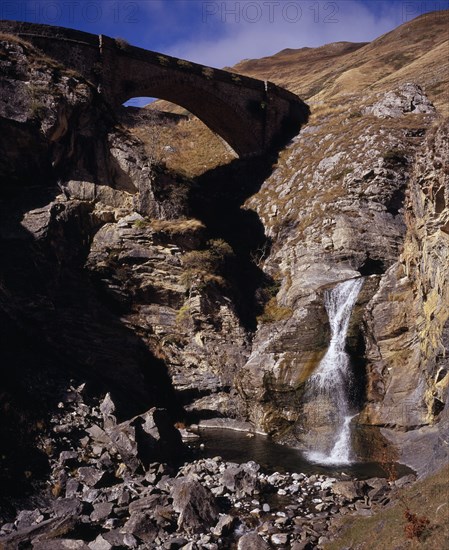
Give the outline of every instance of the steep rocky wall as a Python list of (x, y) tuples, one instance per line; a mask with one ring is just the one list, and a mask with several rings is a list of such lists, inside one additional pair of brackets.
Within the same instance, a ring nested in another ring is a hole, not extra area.
[(244, 361), (248, 339), (236, 312), (226, 276), (220, 272), (233, 250), (225, 243), (212, 239), (200, 221), (188, 219), (190, 182), (151, 163), (141, 143), (128, 133), (88, 81), (48, 59), (27, 43), (5, 35), (0, 36), (0, 66), (2, 73), (0, 96), (0, 248), (2, 259), (0, 270), (0, 318), (6, 327), (2, 334), (0, 407), (3, 415), (0, 430), (2, 470), (8, 480), (17, 480), (8, 489), (21, 491), (24, 474), (46, 464), (39, 455), (31, 466), (33, 439), (47, 420), (68, 384), (87, 382), (87, 391), (97, 395), (110, 391), (115, 398), (121, 419), (155, 405), (168, 407), (173, 421), (183, 419), (182, 403), (189, 404), (194, 414), (238, 413), (238, 401), (231, 390), (235, 372)]
[[(420, 87), (411, 83), (379, 96), (355, 97), (348, 104), (329, 107), (294, 139), (271, 169), (270, 159), (235, 162), (206, 173), (194, 182), (152, 165), (141, 144), (120, 125), (89, 83), (49, 61), (24, 42), (1, 39), (0, 60), (4, 74), (0, 96), (0, 199), (1, 219), (0, 318), (9, 326), (4, 336), (2, 373), (7, 382), (0, 396), (3, 411), (38, 395), (36, 409), (45, 417), (45, 406), (56, 407), (58, 392), (50, 396), (43, 379), (57, 379), (58, 389), (71, 377), (88, 380), (94, 394), (111, 390), (120, 412), (140, 412), (148, 404), (170, 405), (174, 419), (189, 421), (219, 415), (250, 420), (257, 429), (273, 434), (279, 441), (303, 448), (310, 447), (315, 437), (328, 437), (326, 402), (304, 399), (305, 383), (328, 347), (329, 330), (323, 292), (346, 278), (366, 277), (351, 320), (348, 341), (356, 389), (351, 398), (359, 414), (354, 441), (359, 454), (382, 457), (383, 444), (403, 449), (401, 458), (422, 471), (431, 466), (430, 453), (442, 461), (446, 436), (441, 427), (447, 422), (448, 350), (448, 210), (447, 127), (430, 131), (437, 115)], [(5, 435), (31, 416), (26, 406), (22, 420), (12, 416)], [(410, 458), (428, 444), (419, 463)], [(27, 344), (16, 354), (22, 340)]]
[[(266, 326), (260, 324), (254, 340), (251, 355), (240, 375), (240, 389), (247, 399), (249, 416), (259, 428), (272, 433), (286, 442), (303, 447), (310, 445), (313, 429), (322, 426), (324, 404), (317, 401), (304, 410), (303, 395), (305, 382), (323, 355), (328, 343), (327, 317), (323, 303), (324, 290), (343, 280), (364, 275), (366, 279), (351, 322), (349, 344), (352, 351), (354, 374), (359, 390), (353, 397), (356, 405), (363, 401), (365, 380), (364, 347), (361, 324), (364, 307), (376, 292), (380, 276), (396, 262), (402, 248), (406, 230), (403, 203), (415, 153), (421, 146), (426, 129), (433, 120), (434, 110), (419, 87), (410, 84), (386, 94), (373, 97), (355, 98), (349, 111), (346, 105), (335, 106), (304, 130), (283, 153), (273, 174), (247, 203), (247, 207), (257, 211), (272, 242), (271, 253), (263, 263), (265, 271), (280, 282), (280, 289), (275, 298), (278, 308), (290, 313), (277, 321), (274, 307), (272, 317), (265, 315)], [(397, 110), (391, 113), (391, 103)], [(411, 108), (414, 102), (421, 107)]]
[(383, 427), (382, 434), (397, 445), (402, 459), (423, 473), (447, 460), (449, 377), (449, 172), (448, 162), (449, 142), (449, 126), (446, 120), (430, 130), (423, 148), (418, 152), (408, 190), (406, 217), (407, 230), (403, 250), (398, 261), (388, 271), (381, 281), (379, 289), (367, 306), (364, 317), (367, 351), (368, 384), (367, 403), (363, 410), (360, 422)]
[(347, 278), (364, 275), (365, 282), (351, 320), (348, 347), (351, 354), (355, 390), (351, 397), (354, 408), (362, 411), (353, 425), (353, 442), (359, 457), (373, 457), (380, 460), (399, 458), (424, 473), (444, 462), (447, 423), (448, 349), (448, 224), (447, 123), (434, 122), (434, 110), (421, 90), (410, 83), (384, 95), (356, 99), (350, 113), (337, 106), (328, 118), (305, 129), (284, 153), (273, 174), (246, 204), (258, 212), (272, 241), (271, 253), (263, 262), (264, 270), (281, 282), (274, 302), (287, 315), (276, 319), (276, 307), (259, 325), (248, 362), (239, 374), (239, 388), (247, 403), (247, 414), (257, 427), (270, 433), (283, 442), (305, 449), (313, 447), (321, 438), (330, 438), (327, 404), (318, 396), (311, 400), (304, 397), (306, 381), (318, 364), (328, 345), (328, 323), (323, 304), (324, 290)]

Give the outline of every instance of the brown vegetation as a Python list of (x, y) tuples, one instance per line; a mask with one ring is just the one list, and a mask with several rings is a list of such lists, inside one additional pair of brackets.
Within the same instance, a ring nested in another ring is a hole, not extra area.
[(324, 546), (325, 550), (339, 550), (343, 548), (357, 548), (361, 550), (372, 548), (374, 540), (377, 548), (394, 549), (438, 549), (446, 548), (449, 537), (449, 465), (439, 472), (407, 488), (401, 489), (391, 505), (369, 517), (361, 517), (347, 516), (341, 520), (340, 529), (340, 534), (334, 541)]

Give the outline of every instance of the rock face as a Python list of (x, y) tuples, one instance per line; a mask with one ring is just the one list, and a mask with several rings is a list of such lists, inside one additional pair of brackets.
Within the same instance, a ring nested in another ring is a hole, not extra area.
[[(105, 464), (79, 466), (76, 479), (60, 479), (67, 492), (54, 514), (78, 513), (80, 484), (87, 488), (82, 501), (98, 505), (81, 511), (97, 524), (110, 515), (109, 503), (95, 499), (111, 472), (110, 453), (121, 455), (116, 471), (150, 471), (152, 460), (169, 460), (182, 447), (173, 423), (207, 420), (218, 425), (232, 418), (236, 424), (272, 434), (279, 441), (307, 450), (328, 412), (323, 401), (304, 398), (306, 383), (328, 348), (330, 334), (323, 294), (341, 281), (362, 276), (366, 279), (350, 320), (347, 343), (353, 381), (354, 447), (360, 457), (399, 458), (424, 473), (444, 461), (448, 407), (448, 206), (447, 129), (421, 87), (412, 83), (394, 85), (386, 92), (353, 95), (344, 105), (317, 106), (319, 114), (275, 159), (236, 160), (192, 180), (153, 164), (141, 143), (119, 123), (98, 90), (80, 76), (47, 59), (24, 41), (1, 35), (0, 131), (0, 322), (1, 407), (5, 420), (0, 429), (1, 481), (8, 482), (6, 494), (31, 490), (29, 479), (48, 474), (48, 456), (36, 443), (41, 428), (49, 424), (65, 387), (85, 384), (92, 397), (111, 393), (101, 406), (102, 425), (89, 426), (88, 436)], [(158, 479), (166, 496), (135, 503), (124, 523), (126, 533), (152, 544), (165, 521), (194, 534), (203, 522), (220, 532), (228, 528), (228, 521), (219, 526), (213, 497), (192, 484), (195, 496), (185, 501), (167, 479)], [(245, 498), (259, 490), (260, 475), (249, 465), (225, 467), (215, 497), (227, 490)], [(281, 530), (266, 537), (274, 546), (290, 543)], [(98, 533), (91, 547), (121, 546)], [(78, 459), (68, 450), (61, 458), (64, 471)], [(71, 432), (70, 419), (57, 427), (61, 434)], [(174, 522), (174, 507), (166, 511), (169, 493), (179, 516)], [(159, 508), (157, 518), (147, 511), (152, 503)]]
[[(413, 164), (414, 153), (422, 142), (422, 127), (432, 120), (412, 113), (380, 123), (374, 118), (365, 118), (357, 110), (354, 118), (343, 112), (305, 129), (284, 153), (278, 168), (246, 206), (257, 210), (273, 243), (271, 253), (263, 265), (267, 273), (281, 282), (276, 298), (279, 306), (290, 309), (289, 319), (277, 321), (275, 314), (266, 326), (260, 326), (255, 337), (250, 358), (240, 375), (241, 388), (247, 399), (250, 418), (261, 428), (273, 433), (297, 425), (299, 439), (307, 428), (300, 422), (302, 394), (305, 382), (322, 357), (328, 345), (328, 323), (323, 301), (324, 290), (343, 280), (364, 274), (366, 280), (351, 321), (348, 344), (354, 359), (354, 375), (359, 381), (359, 387), (364, 385), (364, 339), (360, 326), (364, 307), (376, 291), (380, 275), (395, 263), (400, 253), (406, 230), (403, 209), (403, 201)], [(296, 428), (289, 431), (288, 441), (294, 444)], [(354, 153), (349, 155), (345, 152), (350, 143)], [(320, 148), (320, 155), (312, 153), (317, 144)]]
[[(447, 195), (449, 191), (447, 171), (447, 122), (436, 122), (438, 130), (430, 128), (435, 112), (419, 85), (407, 84), (378, 98), (375, 107), (362, 107), (374, 100), (368, 97), (354, 106), (355, 115), (337, 114), (318, 125), (306, 128), (284, 154), (278, 167), (246, 205), (258, 212), (273, 243), (270, 254), (264, 262), (264, 270), (280, 282), (275, 300), (278, 308), (290, 311), (286, 319), (277, 319), (275, 307), (258, 327), (248, 362), (239, 374), (238, 385), (247, 402), (248, 415), (258, 428), (273, 434), (281, 441), (306, 449), (316, 440), (327, 412), (319, 399), (304, 400), (305, 382), (321, 360), (329, 342), (328, 321), (323, 306), (323, 291), (342, 280), (361, 275), (365, 276), (364, 286), (351, 319), (347, 346), (351, 356), (356, 392), (351, 397), (353, 408), (362, 412), (354, 422), (354, 444), (359, 456), (399, 457), (423, 473), (445, 462), (445, 449), (435, 450), (445, 438), (447, 391), (447, 260)], [(312, 154), (312, 143), (321, 147), (319, 156)], [(353, 153), (350, 158), (345, 151), (350, 140)], [(429, 452), (418, 450), (427, 445)]]
[(82, 77), (49, 60), (29, 44), (14, 37), (1, 36), (0, 45), (2, 84), (0, 96), (0, 229), (2, 260), (0, 271), (0, 317), (2, 321), (1, 372), (3, 382), (0, 403), (7, 414), (1, 428), (2, 452), (8, 459), (1, 471), (11, 480), (11, 491), (24, 492), (17, 476), (27, 485), (25, 472), (45, 469), (45, 458), (36, 453), (33, 467), (26, 463), (32, 454), (28, 447), (40, 425), (57, 406), (60, 390), (73, 379), (79, 384), (86, 381), (92, 393), (112, 392), (119, 420), (132, 417), (140, 425), (138, 414), (152, 407), (169, 407), (167, 423), (185, 419), (181, 401), (190, 404), (195, 413), (239, 415), (239, 401), (233, 388), (235, 372), (244, 363), (248, 339), (237, 314), (225, 273), (228, 257), (232, 259), (232, 249), (219, 239), (213, 239), (201, 222), (188, 218), (190, 181), (151, 164), (140, 142), (120, 126), (96, 89)]
[[(362, 414), (363, 423), (385, 427), (383, 434), (396, 443), (401, 452), (401, 458), (423, 474), (447, 460), (447, 448), (438, 444), (447, 438), (448, 421), (449, 353), (449, 234), (449, 178), (448, 171), (449, 125), (444, 123), (430, 131), (423, 148), (417, 155), (408, 191), (406, 223), (407, 229), (403, 250), (398, 261), (389, 270), (381, 281), (378, 291), (367, 306), (365, 314), (367, 348), (368, 384), (367, 403)], [(417, 430), (410, 438), (403, 433)]]

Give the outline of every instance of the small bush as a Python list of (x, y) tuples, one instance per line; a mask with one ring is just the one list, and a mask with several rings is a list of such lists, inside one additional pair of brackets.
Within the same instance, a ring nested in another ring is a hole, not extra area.
[(430, 531), (430, 521), (427, 517), (423, 516), (418, 516), (417, 514), (413, 513), (407, 508), (404, 512), (404, 516), (407, 522), (404, 529), (406, 538), (411, 539), (415, 539), (420, 540), (424, 538)]
[(34, 99), (31, 101), (30, 108), (30, 115), (32, 119), (43, 119), (45, 116), (46, 112), (46, 108), (45, 104), (41, 101)]
[(177, 63), (180, 67), (189, 69), (192, 67), (192, 63), (188, 61), (180, 59), (178, 59)]
[(190, 288), (193, 284), (197, 287), (203, 287), (209, 284), (215, 284), (223, 287), (226, 283), (223, 274), (227, 260), (233, 255), (233, 251), (229, 244), (225, 241), (221, 239), (216, 239), (208, 241), (209, 248), (202, 250), (196, 250), (186, 253), (183, 258), (183, 262), (184, 272), (181, 277), (181, 282)]
[(139, 219), (134, 222), (134, 227), (140, 229), (144, 229), (148, 227), (150, 223), (149, 220), (145, 219)]
[(164, 66), (168, 66), (170, 63), (170, 59), (162, 55), (158, 55), (157, 58), (160, 64)]
[(178, 324), (182, 324), (189, 318), (190, 314), (190, 307), (188, 302), (187, 301), (178, 311), (176, 317), (176, 323)]
[(119, 37), (115, 39), (115, 43), (118, 48), (125, 51), (131, 46), (127, 40), (120, 37)]
[(214, 69), (212, 68), (206, 67), (202, 69), (202, 74), (208, 79), (212, 79), (214, 76)]
[(383, 160), (388, 161), (396, 163), (405, 164), (406, 162), (405, 152), (404, 151), (399, 149), (400, 148), (393, 148), (386, 151), (383, 155)]

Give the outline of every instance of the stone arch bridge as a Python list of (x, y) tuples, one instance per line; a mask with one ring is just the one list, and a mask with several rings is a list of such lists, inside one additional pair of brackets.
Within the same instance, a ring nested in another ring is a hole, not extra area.
[(146, 96), (164, 99), (186, 108), (226, 141), (242, 157), (258, 155), (280, 146), (297, 133), (301, 125), (307, 121), (309, 110), (307, 105), (296, 95), (271, 83), (216, 69), (132, 46), (119, 39), (53, 26), (11, 21), (0, 21), (0, 32), (17, 35), (26, 40), (66, 67), (76, 70), (95, 85), (111, 105), (118, 106), (133, 97)]

